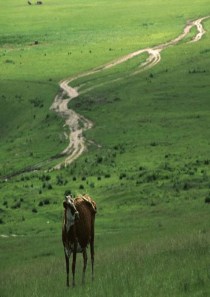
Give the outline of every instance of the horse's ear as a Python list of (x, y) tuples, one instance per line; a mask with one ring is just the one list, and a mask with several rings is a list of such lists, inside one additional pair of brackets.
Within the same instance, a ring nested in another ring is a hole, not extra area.
[(67, 205), (66, 201), (63, 201), (63, 206), (66, 210), (67, 207)]

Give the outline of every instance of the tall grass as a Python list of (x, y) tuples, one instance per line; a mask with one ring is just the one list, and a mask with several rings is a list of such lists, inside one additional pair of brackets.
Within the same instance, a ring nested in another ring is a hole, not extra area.
[[(209, 292), (210, 268), (209, 262), (210, 258), (209, 244), (210, 240), (209, 232), (203, 231), (198, 232), (184, 233), (180, 235), (162, 237), (164, 236), (150, 238), (146, 240), (142, 239), (137, 235), (138, 239), (135, 239), (129, 243), (125, 239), (125, 244), (120, 245), (113, 247), (118, 238), (118, 234), (106, 236), (107, 242), (96, 251), (95, 260), (95, 281), (91, 283), (91, 267), (89, 259), (84, 287), (81, 283), (82, 269), (82, 256), (78, 255), (76, 271), (76, 287), (73, 291), (71, 286), (67, 290), (65, 282), (66, 278), (64, 262), (64, 258), (43, 254), (41, 259), (34, 259), (28, 263), (24, 260), (19, 267), (7, 267), (1, 276), (2, 280), (1, 287), (1, 296), (67, 296), (71, 293), (71, 296), (167, 296), (207, 296), (207, 292)], [(24, 252), (23, 250), (22, 257), (19, 253), (20, 258), (24, 259)], [(124, 238), (128, 235), (125, 231)]]

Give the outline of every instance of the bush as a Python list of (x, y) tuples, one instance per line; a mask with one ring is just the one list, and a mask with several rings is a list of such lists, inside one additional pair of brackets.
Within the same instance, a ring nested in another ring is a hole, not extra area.
[(48, 184), (48, 190), (51, 190), (53, 188), (51, 184)]
[(158, 180), (158, 176), (154, 173), (152, 174), (147, 176), (147, 182), (151, 182), (156, 180), (157, 178)]
[(65, 197), (71, 195), (71, 190), (66, 190), (64, 194)]
[(39, 177), (40, 180), (44, 181), (48, 181), (52, 178), (51, 177), (48, 173), (48, 175), (43, 174), (41, 177)]
[(153, 147), (158, 145), (159, 144), (155, 142), (151, 142), (150, 145), (153, 146)]
[(43, 206), (44, 205), (43, 201), (40, 201), (38, 205), (39, 206)]
[(14, 64), (16, 63), (12, 60), (7, 59), (5, 62), (6, 63)]
[(73, 181), (76, 181), (76, 177), (73, 177)]
[(0, 224), (3, 224), (4, 223), (2, 218), (0, 218)]
[(97, 163), (102, 163), (103, 159), (101, 156), (97, 158)]
[(185, 183), (183, 187), (184, 190), (189, 190), (191, 187), (189, 183)]
[(47, 197), (44, 201), (45, 206), (46, 205), (49, 205), (50, 203), (50, 201)]
[(143, 183), (142, 181), (136, 181), (136, 186), (137, 186)]
[(99, 182), (101, 179), (101, 177), (99, 175), (97, 179), (98, 179)]
[(81, 185), (80, 184), (79, 189), (84, 189), (84, 187), (85, 186)]
[(32, 208), (32, 212), (34, 213), (37, 213), (37, 209), (35, 208), (36, 207)]
[(105, 176), (105, 178), (110, 178), (112, 176), (108, 173), (106, 173)]
[(91, 188), (94, 188), (95, 186), (94, 182), (91, 182), (90, 185)]
[(210, 193), (205, 199), (205, 203), (208, 203), (209, 205), (210, 201)]
[(56, 184), (62, 186), (64, 183), (62, 176), (58, 175), (57, 177), (56, 175)]
[(46, 175), (45, 178), (46, 181), (48, 181), (52, 178), (51, 177), (50, 175)]
[(21, 207), (21, 203), (19, 202), (18, 202), (12, 206), (10, 207), (13, 209), (17, 209)]
[(121, 173), (119, 179), (122, 179), (126, 177), (126, 174), (125, 173)]

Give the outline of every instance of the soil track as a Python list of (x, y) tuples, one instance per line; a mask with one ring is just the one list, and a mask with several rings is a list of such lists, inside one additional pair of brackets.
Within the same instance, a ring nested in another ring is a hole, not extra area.
[[(82, 132), (92, 127), (92, 123), (88, 120), (74, 111), (68, 108), (68, 102), (79, 95), (76, 88), (72, 88), (68, 86), (69, 81), (65, 80), (60, 83), (60, 87), (63, 91), (61, 94), (57, 95), (50, 109), (55, 111), (61, 116), (66, 119), (65, 125), (68, 125), (70, 131), (69, 142), (68, 147), (61, 153), (67, 155), (65, 161), (65, 165), (72, 163), (75, 159), (79, 157), (85, 148), (84, 141), (84, 137), (82, 136)], [(60, 163), (53, 168), (55, 169), (60, 169), (62, 163)], [(69, 99), (64, 99), (62, 98), (67, 95)], [(82, 123), (83, 127), (80, 127)]]
[(19, 235), (13, 234), (9, 235), (1, 234), (0, 237), (4, 238), (15, 237), (22, 237), (25, 235)]
[[(182, 34), (176, 38), (166, 43), (156, 46), (152, 48), (148, 48), (136, 51), (118, 59), (111, 62), (103, 66), (95, 68), (91, 71), (83, 73), (60, 82), (60, 86), (62, 93), (57, 95), (50, 109), (56, 111), (58, 114), (66, 119), (66, 125), (68, 125), (70, 130), (69, 143), (68, 147), (61, 154), (66, 154), (65, 165), (72, 163), (73, 161), (81, 155), (85, 148), (85, 140), (81, 133), (90, 128), (94, 125), (90, 121), (86, 119), (82, 116), (73, 111), (68, 109), (68, 102), (74, 98), (78, 97), (80, 93), (81, 94), (88, 92), (94, 88), (99, 87), (105, 84), (110, 83), (124, 79), (124, 77), (109, 81), (90, 87), (79, 93), (78, 91), (78, 87), (73, 88), (69, 86), (69, 83), (79, 78), (91, 75), (104, 70), (108, 69), (124, 62), (143, 53), (147, 52), (149, 56), (146, 62), (142, 63), (140, 68), (136, 71), (129, 75), (130, 76), (136, 75), (153, 67), (160, 62), (161, 58), (160, 52), (170, 46), (175, 45), (189, 33), (191, 28), (195, 26), (197, 27), (198, 33), (190, 42), (195, 42), (199, 41), (206, 32), (203, 27), (201, 23), (204, 20), (210, 17), (210, 16), (206, 16), (190, 23), (186, 26)], [(61, 167), (61, 163), (53, 168), (58, 169)], [(80, 122), (84, 125), (82, 129), (79, 123)], [(68, 99), (63, 99), (66, 94)]]

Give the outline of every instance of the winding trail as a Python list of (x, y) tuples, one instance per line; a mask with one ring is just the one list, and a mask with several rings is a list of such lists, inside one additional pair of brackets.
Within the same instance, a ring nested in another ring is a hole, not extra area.
[[(69, 86), (69, 83), (79, 78), (91, 75), (97, 73), (115, 66), (135, 57), (143, 53), (147, 53), (150, 55), (145, 62), (141, 64), (139, 69), (128, 76), (129, 77), (140, 73), (149, 69), (153, 67), (160, 62), (161, 58), (160, 54), (162, 50), (166, 49), (167, 47), (175, 45), (181, 40), (189, 33), (191, 28), (195, 26), (197, 27), (198, 33), (190, 42), (191, 43), (199, 41), (206, 32), (203, 27), (201, 23), (210, 16), (206, 16), (192, 22), (186, 26), (182, 34), (176, 38), (168, 42), (156, 46), (152, 48), (148, 48), (136, 51), (118, 59), (110, 62), (108, 64), (96, 68), (91, 71), (83, 73), (60, 82), (60, 88), (62, 91), (55, 98), (50, 110), (56, 111), (59, 115), (66, 119), (66, 124), (69, 128), (70, 132), (69, 141), (69, 146), (61, 153), (67, 155), (65, 162), (65, 166), (71, 163), (81, 155), (85, 148), (85, 140), (82, 134), (83, 131), (89, 129), (93, 126), (92, 122), (68, 108), (68, 102), (74, 98), (78, 97), (80, 93), (81, 95), (95, 88), (106, 84), (115, 82), (124, 79), (125, 77), (122, 77), (109, 81), (90, 87), (84, 90), (79, 93), (78, 90), (80, 86), (73, 88)], [(60, 169), (62, 164), (61, 162), (53, 168), (55, 169)], [(69, 97), (66, 99), (62, 99), (67, 95)], [(81, 122), (84, 127), (79, 126)]]
[[(70, 132), (69, 141), (69, 146), (61, 153), (67, 155), (65, 162), (65, 166), (73, 162), (77, 158), (81, 155), (85, 148), (84, 142), (85, 142), (83, 135), (82, 137), (82, 132), (92, 127), (92, 123), (88, 120), (74, 111), (68, 108), (68, 102), (79, 95), (76, 88), (72, 88), (68, 86), (69, 81), (62, 81), (60, 84), (60, 88), (63, 90), (61, 94), (56, 96), (54, 101), (50, 109), (55, 111), (61, 116), (66, 119), (66, 124), (69, 128)], [(60, 163), (53, 168), (55, 169), (60, 169), (62, 163)], [(62, 98), (68, 94), (68, 99), (64, 99)], [(80, 123), (82, 123), (84, 127), (80, 127)]]
[(15, 237), (22, 237), (25, 235), (21, 235), (13, 234), (9, 235), (1, 234), (0, 237), (4, 238)]

